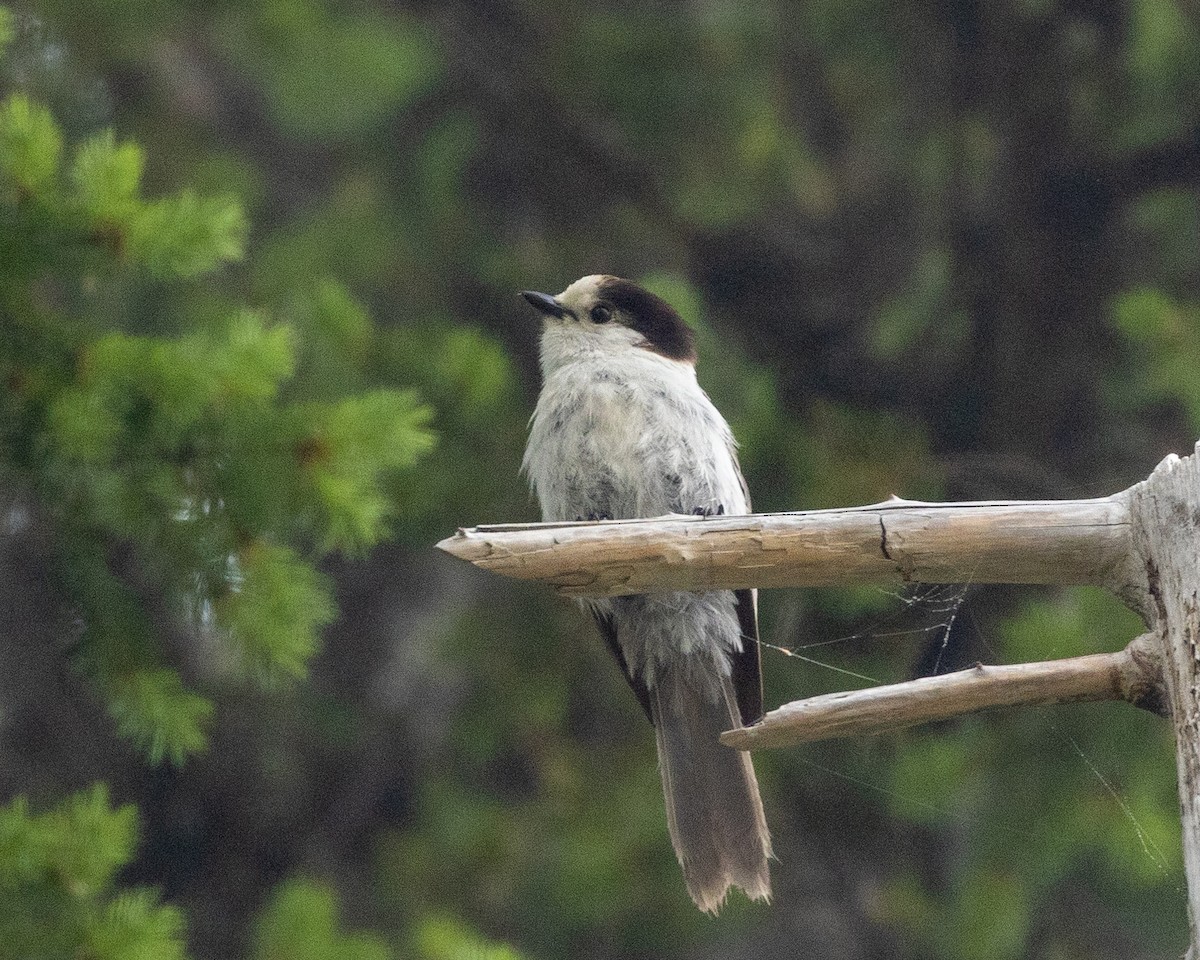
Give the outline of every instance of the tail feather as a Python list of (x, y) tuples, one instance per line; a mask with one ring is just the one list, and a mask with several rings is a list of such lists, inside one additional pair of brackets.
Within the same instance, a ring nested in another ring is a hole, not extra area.
[(715, 914), (723, 903), (730, 885), (741, 888), (751, 899), (770, 899), (769, 863), (771, 844), (754, 771), (749, 755), (720, 744), (719, 733), (741, 724), (731, 681), (722, 677), (720, 696), (711, 700), (704, 690), (689, 687), (687, 674), (680, 676), (661, 671), (650, 694), (670, 835), (691, 897), (700, 909)]

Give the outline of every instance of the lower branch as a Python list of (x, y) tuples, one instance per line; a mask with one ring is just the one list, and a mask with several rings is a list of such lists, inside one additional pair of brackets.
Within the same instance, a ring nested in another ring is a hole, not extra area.
[(785, 746), (839, 737), (876, 735), (907, 727), (1002, 707), (1087, 701), (1123, 700), (1160, 714), (1164, 710), (1159, 640), (1150, 633), (1137, 638), (1121, 651), (1045, 662), (1002, 666), (979, 665), (964, 671), (862, 690), (824, 695), (790, 703), (769, 712), (757, 725), (725, 732), (720, 738), (726, 745), (745, 750)]

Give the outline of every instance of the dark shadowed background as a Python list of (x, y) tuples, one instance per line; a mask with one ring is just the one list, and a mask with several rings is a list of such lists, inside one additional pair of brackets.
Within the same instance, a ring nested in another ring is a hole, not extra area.
[[(735, 900), (715, 921), (690, 906), (667, 836), (650, 729), (584, 615), (541, 590), (491, 578), (431, 550), (458, 525), (537, 518), (518, 468), (538, 384), (537, 325), (516, 291), (559, 290), (584, 273), (620, 273), (666, 295), (701, 332), (700, 380), (733, 425), (756, 508), (765, 511), (913, 499), (1057, 498), (1110, 494), (1144, 477), (1167, 452), (1189, 453), (1200, 429), (1200, 8), (1184, 0), (1046, 0), (565, 2), (561, 0), (263, 0), (253, 3), (170, 0), (7, 0), (15, 15), (0, 93), (22, 92), (51, 111), (69, 143), (108, 128), (145, 149), (144, 192), (236, 198), (249, 225), (243, 255), (178, 293), (109, 273), (81, 286), (101, 327), (146, 337), (187, 337), (232, 303), (298, 330), (297, 395), (321, 397), (343, 382), (416, 393), (431, 411), (435, 446), (386, 474), (387, 525), (360, 539), (294, 535), (329, 583), (337, 608), (307, 673), (250, 684), (213, 665), (221, 624), (160, 601), (139, 528), (104, 527), (106, 569), (142, 607), (167, 665), (213, 703), (205, 747), (181, 763), (161, 762), (118, 730), (121, 715), (73, 661), (73, 645), (94, 628), (63, 581), (61, 535), (71, 511), (47, 500), (38, 443), (10, 436), (0, 448), (8, 516), (0, 525), (0, 800), (26, 794), (37, 811), (99, 780), (138, 813), (141, 840), (115, 882), (152, 888), (183, 914), (190, 957), (641, 958), (1152, 958), (1178, 954), (1187, 931), (1169, 726), (1120, 704), (1035, 709), (760, 756), (758, 765), (778, 858), (770, 908)], [(763, 596), (763, 639), (808, 659), (764, 651), (767, 703), (984, 662), (1019, 662), (1122, 647), (1138, 620), (1101, 592), (973, 588), (780, 592)], [(305, 317), (332, 297), (366, 347), (333, 356)], [(343, 939), (303, 932), (321, 909)]]

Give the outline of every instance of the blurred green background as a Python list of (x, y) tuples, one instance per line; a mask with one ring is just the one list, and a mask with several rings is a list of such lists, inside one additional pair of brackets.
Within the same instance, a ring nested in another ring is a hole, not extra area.
[[(1200, 8), (1180, 0), (1047, 0), (563, 2), (559, 0), (6, 1), (0, 36), (0, 957), (500, 960), (561, 958), (1144, 958), (1178, 955), (1188, 937), (1171, 741), (1165, 723), (1119, 704), (1027, 709), (859, 741), (759, 755), (758, 766), (778, 858), (770, 908), (734, 900), (716, 921), (691, 907), (668, 841), (650, 729), (584, 616), (544, 591), (485, 576), (431, 550), (457, 526), (537, 517), (518, 468), (537, 383), (537, 327), (515, 291), (561, 289), (583, 273), (618, 272), (665, 294), (701, 332), (700, 380), (732, 423), (758, 510), (816, 508), (904, 497), (965, 499), (1103, 496), (1143, 478), (1166, 452), (1190, 453), (1200, 426)], [(874, 680), (1119, 648), (1140, 629), (1135, 617), (1101, 592), (964, 588), (774, 592), (763, 597), (763, 638), (809, 659), (764, 651), (768, 704)]]

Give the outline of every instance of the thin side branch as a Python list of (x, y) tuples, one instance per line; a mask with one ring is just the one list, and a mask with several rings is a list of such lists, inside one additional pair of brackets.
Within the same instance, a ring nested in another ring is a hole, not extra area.
[(903, 728), (1003, 707), (1090, 701), (1123, 700), (1158, 713), (1164, 709), (1161, 674), (1160, 641), (1151, 634), (1141, 635), (1122, 651), (1036, 663), (1002, 666), (979, 665), (963, 671), (861, 690), (824, 695), (790, 703), (769, 712), (756, 726), (726, 731), (720, 738), (726, 745), (744, 750), (786, 746), (840, 737), (877, 735)]
[(958, 583), (1095, 584), (1123, 591), (1132, 579), (1128, 567), (1131, 550), (1126, 493), (1100, 499), (936, 504), (895, 499), (881, 504), (843, 509), (743, 516), (701, 517), (673, 515), (654, 519), (582, 523), (494, 525), (465, 529), (438, 544), (439, 549), (493, 572), (547, 584), (569, 597), (610, 596), (663, 591), (818, 586), (897, 582)]

